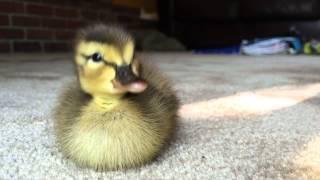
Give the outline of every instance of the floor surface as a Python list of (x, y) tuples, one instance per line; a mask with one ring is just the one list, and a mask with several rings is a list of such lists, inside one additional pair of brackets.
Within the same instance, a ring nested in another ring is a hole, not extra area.
[(74, 71), (71, 64), (71, 56), (62, 54), (50, 55), (0, 55), (0, 179), (63, 179), (72, 178), (81, 179), (85, 178), (94, 179), (98, 178), (115, 179), (248, 179), (316, 179), (320, 177), (320, 57), (290, 56), (249, 57), (245, 56), (217, 56), (167, 53), (169, 54), (145, 54), (145, 59), (154, 63), (166, 74), (171, 78), (183, 104), (179, 112), (180, 116), (180, 128), (177, 134), (177, 139), (164, 154), (151, 164), (137, 169), (101, 173), (76, 167), (72, 162), (63, 159), (55, 144), (53, 132), (52, 111), (58, 95), (64, 83), (74, 76)]

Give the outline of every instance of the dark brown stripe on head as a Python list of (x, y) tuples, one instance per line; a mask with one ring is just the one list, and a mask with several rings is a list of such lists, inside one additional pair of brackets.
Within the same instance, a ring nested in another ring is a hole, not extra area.
[(132, 37), (129, 33), (119, 26), (113, 25), (95, 24), (97, 25), (90, 26), (79, 31), (79, 32), (77, 36), (77, 42), (81, 41), (94, 42), (111, 44), (121, 49), (129, 42), (134, 40), (133, 39)]

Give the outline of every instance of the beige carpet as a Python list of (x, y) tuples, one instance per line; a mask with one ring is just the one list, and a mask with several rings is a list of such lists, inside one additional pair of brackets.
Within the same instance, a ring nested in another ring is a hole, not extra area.
[(320, 179), (320, 58), (300, 56), (294, 57), (279, 56), (259, 57), (231, 56), (200, 56), (188, 54), (150, 54), (144, 56), (156, 64), (173, 79), (175, 87), (183, 104), (180, 113), (180, 129), (177, 134), (178, 138), (166, 152), (153, 163), (143, 167), (124, 171), (99, 173), (89, 170), (80, 169), (71, 162), (64, 160), (55, 145), (51, 112), (57, 96), (64, 82), (73, 77), (73, 70), (68, 55), (0, 55), (0, 179), (81, 179), (85, 178), (92, 179), (102, 178), (107, 179)]

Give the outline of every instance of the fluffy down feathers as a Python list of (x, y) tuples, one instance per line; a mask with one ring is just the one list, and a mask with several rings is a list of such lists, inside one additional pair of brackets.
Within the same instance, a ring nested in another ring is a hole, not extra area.
[[(117, 104), (114, 108), (105, 110), (98, 107), (93, 101), (94, 96), (83, 91), (78, 80), (71, 82), (65, 89), (59, 100), (55, 110), (55, 128), (57, 140), (60, 148), (64, 155), (72, 160), (80, 166), (92, 168), (99, 170), (111, 170), (128, 168), (140, 166), (150, 161), (156, 157), (171, 138), (176, 127), (177, 113), (179, 106), (178, 100), (167, 79), (163, 77), (160, 73), (149, 65), (140, 64), (140, 77), (146, 81), (148, 86), (144, 92), (135, 94), (131, 93), (126, 93), (117, 100)], [(113, 102), (111, 97), (110, 103)]]

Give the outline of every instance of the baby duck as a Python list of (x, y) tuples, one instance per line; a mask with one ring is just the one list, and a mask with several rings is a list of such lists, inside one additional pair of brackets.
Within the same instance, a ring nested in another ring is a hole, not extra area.
[(135, 53), (135, 45), (133, 37), (125, 30), (116, 26), (109, 26), (100, 24), (89, 27), (79, 31), (76, 41), (74, 53), (74, 59), (77, 70), (77, 80), (70, 83), (61, 96), (55, 111), (55, 129), (57, 141), (63, 154), (80, 166), (92, 168), (99, 170), (110, 170), (123, 169), (141, 166), (154, 159), (172, 137), (175, 128), (179, 103), (175, 93), (167, 79), (150, 66), (142, 63)]

